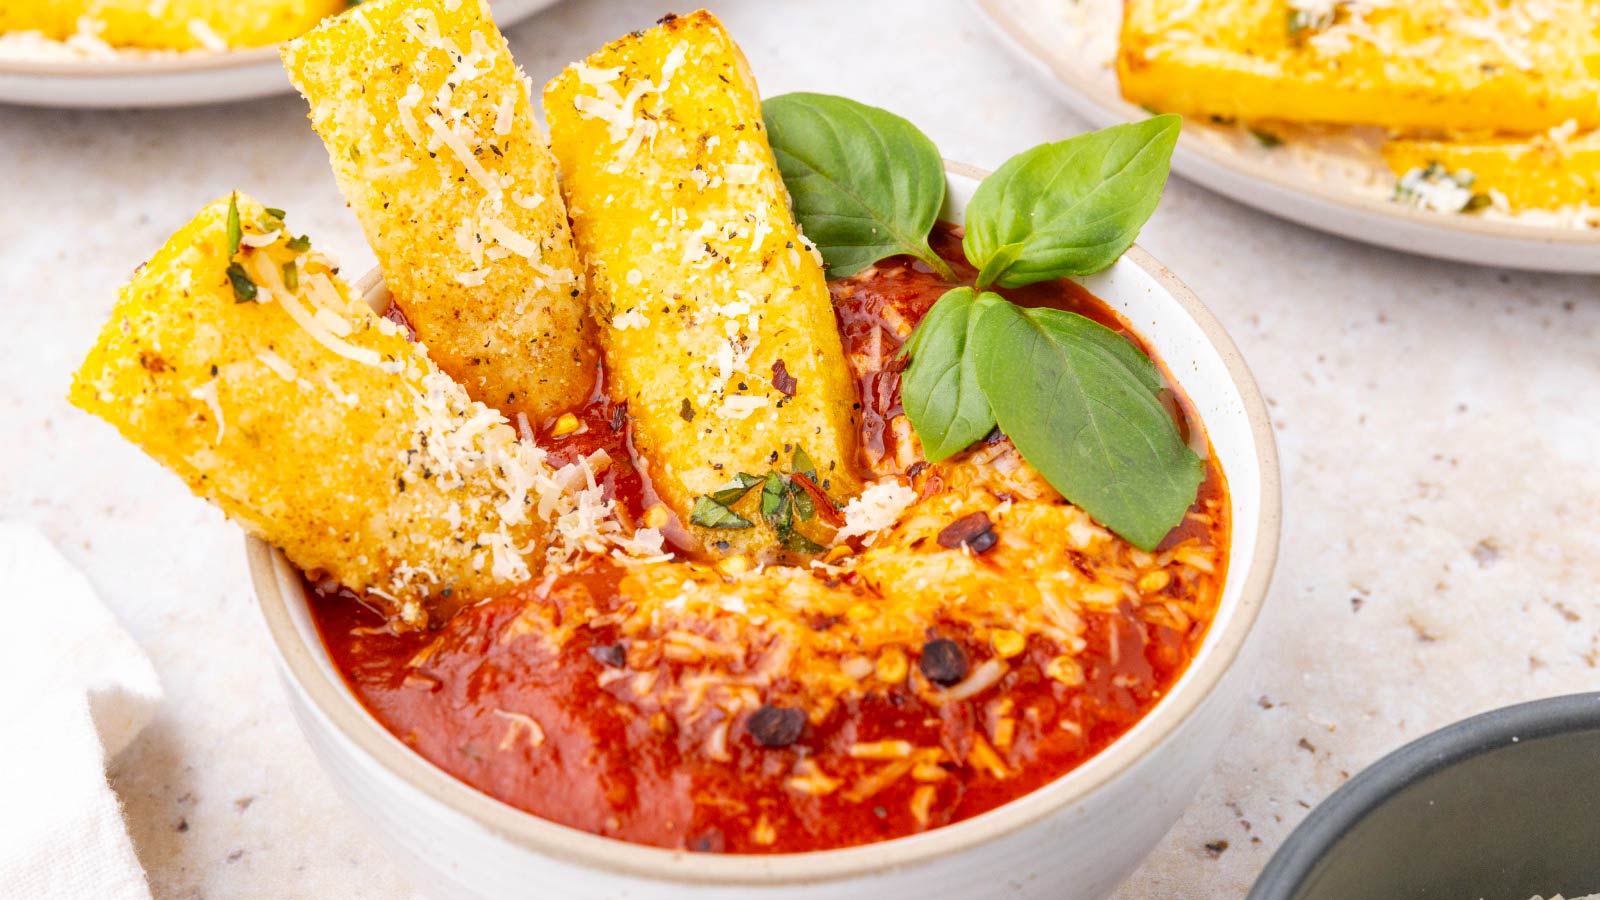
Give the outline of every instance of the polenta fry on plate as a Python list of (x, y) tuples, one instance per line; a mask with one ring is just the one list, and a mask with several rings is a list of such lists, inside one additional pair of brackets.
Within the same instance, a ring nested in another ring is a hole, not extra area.
[(1167, 112), (1253, 121), (1276, 120), (1379, 126), (1408, 132), (1489, 130), (1535, 134), (1573, 120), (1586, 129), (1600, 126), (1600, 81), (1593, 65), (1600, 48), (1600, 34), (1594, 27), (1600, 8), (1595, 0), (1415, 0), (1403, 3), (1342, 0), (1126, 0), (1117, 66), (1123, 92), (1128, 100)]
[(1491, 211), (1503, 217), (1566, 221), (1580, 228), (1600, 224), (1593, 178), (1592, 136), (1600, 125), (1600, 27), (1598, 0), (1422, 0), (1405, 4), (1364, 0), (1126, 0), (1114, 63), (1123, 98), (1151, 109), (1181, 113), (1212, 125), (1238, 123), (1263, 146), (1312, 159), (1358, 158), (1373, 171), (1393, 170), (1393, 200), (1443, 214)]
[(322, 19), (347, 9), (349, 0), (167, 0), (158, 4), (143, 0), (8, 0), (0, 5), (0, 40), (8, 33), (26, 32), (46, 40), (87, 42), (112, 50), (180, 51), (197, 50), (215, 51), (270, 45), (302, 34)]
[[(1196, 184), (1283, 220), (1373, 246), (1471, 265), (1570, 273), (1600, 273), (1600, 209), (1578, 189), (1501, 189), (1444, 159), (1454, 147), (1481, 147), (1472, 162), (1488, 172), (1516, 171), (1518, 184), (1564, 184), (1583, 171), (1582, 159), (1519, 152), (1551, 141), (1581, 147), (1593, 137), (1600, 61), (1600, 0), (1426, 0), (1418, 4), (1368, 0), (975, 0), (996, 32), (1019, 59), (1033, 65), (1073, 112), (1095, 127), (1134, 121), (1171, 111), (1184, 116), (1173, 169)], [(1492, 123), (1487, 127), (1422, 128), (1436, 99), (1439, 110), (1461, 108), (1463, 91), (1496, 111), (1472, 110), (1463, 118)], [(1419, 159), (1417, 152), (1435, 148), (1444, 156)], [(1403, 154), (1409, 163), (1396, 171), (1391, 161)], [(1529, 38), (1555, 31), (1549, 41)]]

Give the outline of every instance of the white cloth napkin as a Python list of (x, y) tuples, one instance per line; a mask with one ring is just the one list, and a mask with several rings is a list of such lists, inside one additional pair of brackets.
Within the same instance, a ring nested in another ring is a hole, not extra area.
[(161, 688), (148, 658), (97, 598), (89, 582), (32, 526), (0, 522), (0, 595), (6, 615), (0, 621), (0, 894), (45, 900), (91, 898), (148, 900), (150, 893), (122, 819), (120, 806), (106, 779), (105, 767), (147, 724), (161, 698)]

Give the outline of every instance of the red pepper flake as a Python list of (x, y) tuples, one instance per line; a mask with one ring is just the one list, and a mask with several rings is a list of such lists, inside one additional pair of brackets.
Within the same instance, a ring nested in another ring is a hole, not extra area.
[(939, 545), (948, 549), (957, 549), (965, 545), (974, 553), (984, 553), (994, 546), (998, 539), (993, 530), (993, 524), (984, 512), (980, 511), (962, 517), (940, 531), (936, 539)]
[(805, 473), (795, 472), (788, 477), (791, 483), (798, 486), (810, 497), (817, 512), (824, 521), (836, 528), (842, 527), (845, 523), (844, 516), (830, 496)]
[(773, 375), (772, 382), (774, 388), (788, 397), (793, 397), (797, 389), (797, 379), (788, 372), (784, 360), (778, 359), (772, 366)]

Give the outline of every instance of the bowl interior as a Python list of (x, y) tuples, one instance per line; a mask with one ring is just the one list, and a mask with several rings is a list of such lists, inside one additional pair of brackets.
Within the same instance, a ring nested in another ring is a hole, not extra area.
[[(1233, 520), (1231, 556), (1221, 607), (1199, 654), (1167, 697), (1117, 742), (1059, 780), (986, 814), (922, 834), (865, 846), (784, 856), (706, 857), (626, 844), (559, 826), (514, 809), (466, 787), (412, 753), (365, 711), (344, 684), (318, 637), (295, 569), (278, 552), (251, 554), (264, 613), (292, 685), (313, 697), (320, 712), (349, 740), (411, 785), (507, 836), (587, 864), (659, 878), (715, 882), (768, 881), (812, 881), (933, 858), (1011, 832), (1056, 811), (1117, 776), (1164, 739), (1204, 698), (1237, 656), (1257, 614), (1275, 559), (1279, 518), (1276, 456), (1265, 408), (1248, 371), (1226, 333), (1192, 293), (1144, 251), (1136, 247), (1105, 272), (1082, 281), (1091, 291), (1122, 313), (1152, 345), (1197, 407), (1229, 481)], [(958, 222), (983, 173), (952, 163), (943, 218)], [(360, 283), (368, 302), (381, 309), (389, 298), (376, 271)]]
[(1574, 898), (1600, 892), (1600, 695), (1583, 695), (1528, 704), (1473, 719), (1428, 737), (1379, 762), (1327, 802), (1290, 839), (1251, 895), (1251, 900), (1525, 900), (1533, 896)]

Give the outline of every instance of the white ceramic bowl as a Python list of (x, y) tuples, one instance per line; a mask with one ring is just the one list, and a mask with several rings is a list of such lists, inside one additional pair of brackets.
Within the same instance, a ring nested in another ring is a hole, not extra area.
[[(1218, 613), (1196, 658), (1168, 696), (1120, 739), (1067, 776), (995, 810), (927, 833), (865, 846), (801, 854), (758, 856), (695, 854), (634, 845), (570, 829), (512, 808), (459, 782), (408, 749), (363, 709), (331, 664), (313, 625), (297, 571), (277, 552), (253, 537), (248, 544), (252, 575), (296, 717), (332, 780), (423, 890), (437, 897), (504, 897), (534, 893), (544, 898), (880, 898), (925, 895), (947, 898), (1034, 897), (1056, 900), (1098, 900), (1125, 878), (1174, 823), (1214, 764), (1250, 684), (1242, 652), (1267, 588), (1276, 554), (1280, 515), (1277, 459), (1266, 411), (1248, 368), (1222, 328), (1190, 291), (1137, 246), (1107, 271), (1082, 283), (1124, 315), (1153, 346), (1197, 407), (1229, 481), (1233, 520), (1230, 567)], [(982, 173), (952, 164), (944, 218), (959, 222)], [(375, 272), (365, 282), (368, 300), (382, 306), (388, 296)]]

